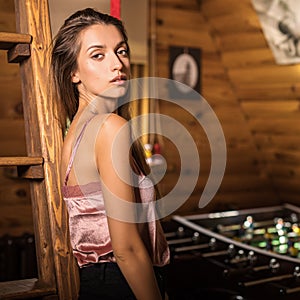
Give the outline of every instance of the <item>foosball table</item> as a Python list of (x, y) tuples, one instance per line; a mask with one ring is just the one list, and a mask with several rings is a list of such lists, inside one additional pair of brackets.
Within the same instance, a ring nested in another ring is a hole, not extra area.
[(300, 208), (289, 204), (277, 206), (204, 214), (188, 215), (184, 216), (174, 215), (168, 226), (164, 226), (165, 233), (171, 252), (171, 262), (166, 271), (166, 286), (171, 299), (189, 300), (198, 299), (293, 299), (300, 299)]

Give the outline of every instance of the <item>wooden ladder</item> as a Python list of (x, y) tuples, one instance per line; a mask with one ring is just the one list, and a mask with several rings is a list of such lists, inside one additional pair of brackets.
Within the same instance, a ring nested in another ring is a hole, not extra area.
[(51, 43), (51, 31), (48, 4), (48, 0), (15, 0), (16, 25), (18, 33), (0, 33), (0, 50), (7, 50), (8, 63), (19, 63), (20, 70), (27, 150), (27, 157), (0, 157), (0, 167), (15, 166), (18, 171), (18, 175), (29, 180), (30, 184), (38, 269), (38, 278), (12, 281), (0, 283), (0, 299), (24, 299), (28, 298), (49, 299), (76, 299), (78, 284), (77, 268), (73, 258), (69, 244), (67, 213), (61, 196), (60, 187), (59, 169), (58, 165), (62, 143), (62, 134), (54, 114), (56, 107), (49, 90), (49, 55), (48, 51)]

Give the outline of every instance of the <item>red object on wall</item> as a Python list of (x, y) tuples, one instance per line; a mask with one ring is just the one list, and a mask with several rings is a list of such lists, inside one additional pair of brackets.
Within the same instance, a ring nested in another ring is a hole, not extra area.
[(121, 4), (121, 0), (111, 0), (110, 7), (110, 15), (119, 19), (120, 19)]

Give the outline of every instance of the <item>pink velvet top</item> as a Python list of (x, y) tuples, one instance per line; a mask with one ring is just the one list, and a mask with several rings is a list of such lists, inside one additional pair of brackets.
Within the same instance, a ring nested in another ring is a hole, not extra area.
[[(84, 126), (75, 143), (67, 170), (64, 184), (62, 188), (63, 197), (67, 206), (69, 217), (69, 226), (71, 245), (73, 249), (73, 253), (80, 267), (93, 263), (115, 261), (109, 232), (102, 191), (100, 182), (94, 182), (84, 185), (68, 186), (67, 184), (69, 175), (77, 149), (82, 137), (86, 126)], [(146, 224), (146, 232), (144, 225), (141, 235), (154, 266), (165, 266), (169, 261), (170, 257), (169, 249), (162, 229), (159, 221), (151, 221)], [(139, 188), (141, 201), (146, 202), (153, 201), (155, 197), (154, 187), (150, 179), (144, 176), (139, 176)]]

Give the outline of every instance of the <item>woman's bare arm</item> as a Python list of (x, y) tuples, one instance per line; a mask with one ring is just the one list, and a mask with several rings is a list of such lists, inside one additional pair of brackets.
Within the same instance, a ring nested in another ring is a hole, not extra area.
[[(134, 293), (137, 299), (146, 300), (152, 300), (161, 299), (160, 294), (154, 273), (152, 263), (138, 231), (137, 224), (126, 220), (132, 212), (126, 212), (121, 202), (125, 200), (127, 204), (135, 202), (133, 189), (130, 182), (131, 175), (129, 165), (129, 160), (128, 151), (130, 144), (130, 137), (129, 130), (123, 127), (127, 123), (123, 118), (112, 114), (107, 119), (99, 132), (96, 144), (96, 160), (101, 179), (106, 208), (108, 212), (108, 222), (114, 255), (122, 272)], [(126, 214), (122, 218), (122, 211)]]

